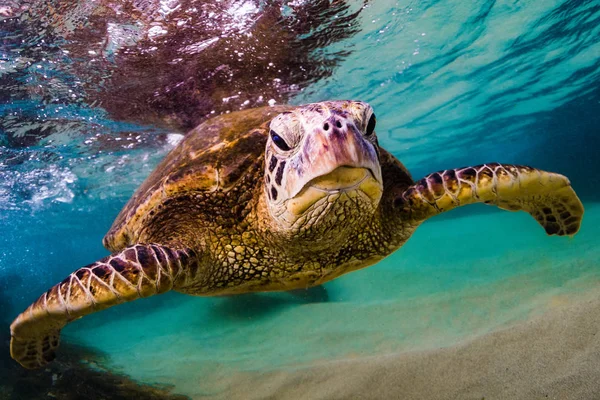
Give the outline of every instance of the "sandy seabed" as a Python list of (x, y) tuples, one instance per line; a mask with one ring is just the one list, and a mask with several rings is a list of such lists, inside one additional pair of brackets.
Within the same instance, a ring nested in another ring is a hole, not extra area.
[(218, 395), (231, 399), (484, 399), (576, 399), (587, 400), (600, 399), (600, 288), (574, 301), (556, 299), (553, 309), (528, 321), (443, 349), (329, 362), (302, 369), (238, 376), (233, 377), (228, 392)]

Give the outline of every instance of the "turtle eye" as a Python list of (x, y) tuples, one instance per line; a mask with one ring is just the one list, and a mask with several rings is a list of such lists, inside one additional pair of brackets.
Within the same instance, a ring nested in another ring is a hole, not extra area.
[(284, 151), (288, 151), (291, 149), (290, 148), (283, 138), (277, 134), (272, 130), (270, 130), (270, 135), (272, 140), (275, 144), (279, 148)]
[(376, 124), (376, 119), (375, 114), (372, 114), (369, 120), (365, 134), (367, 136), (371, 136), (374, 132), (374, 131)]

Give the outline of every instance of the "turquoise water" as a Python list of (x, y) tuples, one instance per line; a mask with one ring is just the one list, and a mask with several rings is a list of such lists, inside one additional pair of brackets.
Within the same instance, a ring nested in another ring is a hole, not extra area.
[[(297, 104), (328, 99), (353, 98), (371, 102), (377, 115), (380, 144), (398, 156), (417, 178), (432, 171), (491, 161), (526, 164), (566, 174), (584, 202), (586, 213), (581, 231), (575, 238), (549, 238), (527, 214), (502, 212), (486, 206), (470, 206), (426, 222), (403, 248), (379, 264), (326, 284), (328, 298), (301, 299), (284, 293), (221, 298), (194, 298), (172, 293), (110, 309), (77, 322), (64, 330), (64, 342), (95, 350), (95, 358), (86, 357), (93, 367), (126, 375), (141, 383), (173, 385), (171, 391), (196, 398), (205, 395), (224, 396), (239, 376), (278, 369), (294, 369), (317, 362), (447, 346), (540, 313), (583, 293), (600, 289), (598, 230), (600, 223), (599, 157), (600, 95), (600, 1), (463, 2), (446, 0), (423, 2), (380, 1), (368, 3), (351, 2), (336, 14), (316, 20), (325, 27), (336, 26), (337, 17), (353, 28), (331, 41), (320, 41), (318, 24), (308, 31), (297, 30), (298, 36), (316, 39), (298, 49), (314, 55), (285, 61), (280, 84), (262, 97)], [(186, 114), (165, 122), (165, 100), (128, 112), (118, 113), (107, 100), (122, 95), (114, 70), (136, 67), (134, 62), (120, 59), (114, 47), (128, 48), (121, 39), (135, 34), (124, 30), (118, 40), (109, 35), (103, 52), (89, 44), (98, 42), (62, 23), (38, 31), (15, 4), (1, 26), (0, 103), (0, 291), (2, 329), (39, 294), (77, 268), (108, 254), (100, 240), (134, 189), (178, 140), (192, 117)], [(251, 107), (263, 93), (261, 88), (232, 86), (215, 94), (217, 111), (244, 107), (244, 96), (223, 102), (243, 89), (252, 94)], [(234, 22), (269, 11), (246, 2), (229, 2), (228, 14)], [(179, 84), (161, 79), (146, 81), (132, 73), (133, 90), (155, 84), (157, 93)], [(133, 52), (153, 47), (175, 59), (180, 55), (161, 51), (176, 42), (154, 40), (150, 45), (141, 41), (129, 44)], [(306, 3), (296, 2), (280, 13), (297, 18)], [(108, 14), (113, 30), (128, 23)], [(304, 75), (283, 74), (302, 67), (309, 71)], [(110, 76), (99, 84), (95, 72)]]

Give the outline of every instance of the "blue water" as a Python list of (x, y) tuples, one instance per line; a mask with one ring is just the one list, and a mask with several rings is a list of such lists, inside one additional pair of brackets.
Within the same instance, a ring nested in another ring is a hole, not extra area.
[[(90, 347), (105, 355), (98, 364), (146, 383), (173, 384), (173, 391), (194, 397), (208, 394), (225, 395), (238, 376), (276, 369), (292, 369), (317, 362), (447, 346), (545, 311), (562, 298), (600, 289), (598, 230), (600, 223), (600, 157), (596, 154), (600, 146), (600, 1), (482, 1), (475, 3), (453, 0), (403, 1), (351, 2), (340, 18), (356, 11), (351, 32), (313, 51), (332, 61), (326, 72), (312, 79), (280, 77), (289, 85), (272, 99), (298, 104), (329, 99), (353, 98), (370, 102), (377, 114), (379, 143), (403, 161), (416, 178), (436, 170), (493, 161), (526, 164), (568, 175), (587, 208), (582, 230), (575, 238), (548, 237), (527, 214), (502, 212), (485, 206), (466, 207), (425, 223), (402, 249), (376, 266), (346, 276), (326, 285), (330, 301), (304, 301), (285, 294), (254, 295), (223, 299), (193, 298), (173, 293), (121, 306), (86, 318), (64, 329), (64, 341)], [(108, 254), (100, 240), (133, 191), (184, 133), (184, 123), (167, 123), (159, 108), (120, 115), (106, 101), (116, 89), (105, 83), (98, 84), (85, 68), (96, 68), (89, 58), (73, 57), (79, 36), (66, 34), (69, 24), (31, 34), (26, 25), (7, 18), (0, 21), (0, 231), (1, 318), (7, 323), (41, 293), (77, 268)], [(104, 51), (91, 56), (105, 68), (132, 67), (114, 61), (114, 47), (125, 42), (111, 39)], [(265, 10), (242, 2), (229, 2), (232, 21), (258, 15)], [(236, 86), (218, 96), (219, 108), (239, 92)], [(285, 16), (309, 5), (294, 1)], [(105, 96), (96, 103), (90, 92), (95, 90)], [(167, 44), (154, 40), (159, 52)]]

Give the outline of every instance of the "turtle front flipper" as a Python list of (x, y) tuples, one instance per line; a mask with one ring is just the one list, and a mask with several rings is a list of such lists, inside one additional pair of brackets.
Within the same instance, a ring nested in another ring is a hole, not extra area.
[(493, 163), (477, 166), (437, 172), (429, 175), (408, 188), (396, 201), (395, 205), (402, 208), (409, 220), (420, 222), (430, 217), (463, 205), (481, 202), (511, 211), (524, 210), (531, 214), (544, 228), (548, 235), (573, 235), (578, 232), (584, 211), (582, 204), (565, 176), (528, 167)]
[(55, 358), (55, 351), (59, 344), (60, 330), (67, 324), (88, 314), (125, 302), (162, 293), (184, 285), (190, 278), (190, 274), (197, 270), (194, 266), (197, 261), (196, 255), (190, 250), (174, 250), (160, 245), (136, 245), (91, 264), (76, 271), (42, 295), (11, 323), (11, 339), (10, 348), (11, 356), (24, 367), (32, 369), (43, 366)]

